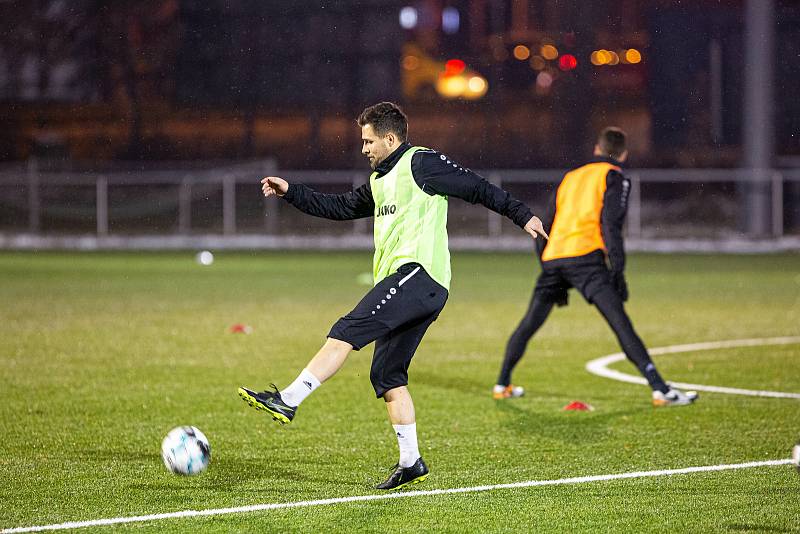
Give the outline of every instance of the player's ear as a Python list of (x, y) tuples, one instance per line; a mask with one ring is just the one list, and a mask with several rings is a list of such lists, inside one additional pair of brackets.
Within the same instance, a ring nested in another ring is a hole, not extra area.
[(389, 147), (394, 147), (397, 142), (397, 135), (390, 131), (385, 134), (384, 139), (386, 143)]

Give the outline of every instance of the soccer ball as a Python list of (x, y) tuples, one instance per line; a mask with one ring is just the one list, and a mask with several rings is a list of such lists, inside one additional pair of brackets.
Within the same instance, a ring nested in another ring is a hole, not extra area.
[(195, 258), (197, 263), (204, 266), (208, 266), (212, 264), (214, 260), (213, 254), (209, 250), (205, 250), (196, 254)]
[(172, 429), (163, 440), (161, 450), (165, 466), (173, 473), (183, 475), (194, 475), (198, 474), (206, 469), (211, 458), (210, 445), (205, 435), (198, 428), (191, 426), (183, 426)]
[(794, 447), (792, 451), (792, 463), (798, 470), (800, 473), (800, 442), (794, 446)]

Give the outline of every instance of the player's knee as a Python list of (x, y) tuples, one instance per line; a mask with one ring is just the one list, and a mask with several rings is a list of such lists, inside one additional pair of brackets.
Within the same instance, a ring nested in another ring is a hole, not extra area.
[(349, 343), (332, 337), (328, 337), (326, 341), (327, 347), (335, 350), (338, 352), (343, 352), (348, 353), (353, 349), (353, 345)]
[(406, 386), (399, 386), (386, 390), (383, 394), (383, 399), (387, 402), (391, 402), (404, 399), (410, 397)]

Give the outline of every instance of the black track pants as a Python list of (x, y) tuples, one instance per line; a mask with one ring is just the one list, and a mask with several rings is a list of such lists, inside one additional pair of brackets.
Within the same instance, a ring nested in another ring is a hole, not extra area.
[[(654, 390), (666, 391), (667, 387), (654, 365), (642, 341), (636, 333), (630, 320), (624, 309), (623, 302), (609, 282), (596, 285), (589, 301), (595, 305), (607, 322), (616, 336), (620, 345), (627, 357), (637, 368)], [(512, 371), (522, 357), (531, 338), (545, 322), (555, 303), (549, 291), (535, 290), (527, 312), (508, 341), (502, 367), (497, 383), (506, 386), (510, 384)]]

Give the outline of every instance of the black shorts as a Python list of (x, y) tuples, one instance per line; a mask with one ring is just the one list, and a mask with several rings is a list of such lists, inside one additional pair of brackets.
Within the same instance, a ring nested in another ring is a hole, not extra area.
[(610, 272), (604, 262), (596, 262), (567, 265), (562, 264), (555, 266), (549, 264), (553, 262), (545, 262), (534, 289), (536, 295), (562, 306), (568, 304), (568, 290), (574, 287), (580, 292), (587, 302), (592, 303), (594, 298), (604, 286), (612, 286)]
[(438, 317), (448, 298), (448, 291), (432, 279), (420, 265), (411, 262), (399, 268), (397, 272), (387, 277), (370, 290), (352, 311), (334, 324), (327, 337), (350, 343), (356, 351), (372, 342), (376, 342), (370, 375), (370, 380), (379, 399), (388, 390), (408, 384), (408, 366), (427, 329)]

